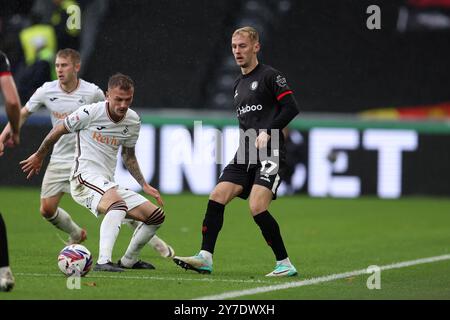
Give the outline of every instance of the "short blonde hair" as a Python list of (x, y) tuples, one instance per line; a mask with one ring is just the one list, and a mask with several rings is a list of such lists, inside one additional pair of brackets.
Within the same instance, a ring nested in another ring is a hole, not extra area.
[(256, 29), (252, 27), (248, 26), (244, 26), (246, 27), (242, 27), (235, 30), (232, 36), (233, 37), (239, 34), (245, 33), (248, 34), (249, 37), (252, 42), (259, 42), (259, 35)]
[(80, 53), (77, 51), (73, 49), (69, 48), (64, 48), (66, 49), (62, 49), (57, 52), (56, 57), (69, 58), (70, 58), (73, 64), (80, 64), (81, 62)]

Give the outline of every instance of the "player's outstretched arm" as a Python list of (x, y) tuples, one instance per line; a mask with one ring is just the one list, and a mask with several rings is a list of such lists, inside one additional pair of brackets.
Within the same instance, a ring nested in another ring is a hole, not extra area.
[(20, 162), (22, 169), (24, 173), (28, 173), (27, 178), (28, 180), (34, 175), (39, 173), (42, 166), (42, 163), (45, 157), (49, 152), (55, 143), (59, 140), (62, 135), (69, 133), (64, 124), (59, 124), (53, 128), (45, 138), (37, 151), (33, 154), (27, 159)]
[(139, 164), (135, 155), (135, 147), (128, 147), (122, 146), (122, 153), (121, 153), (123, 161), (126, 167), (130, 173), (135, 179), (142, 187), (144, 192), (155, 198), (160, 206), (164, 205), (162, 198), (158, 190), (149, 185), (145, 180), (140, 169)]
[[(0, 135), (0, 144), (3, 144), (5, 148), (6, 147), (12, 148), (13, 147), (17, 145), (16, 141), (17, 141), (12, 132), (11, 127), (11, 123), (8, 123), (6, 127), (5, 127)], [(19, 128), (19, 130), (26, 121), (30, 115), (31, 113), (26, 109), (28, 108), (23, 107), (20, 111), (20, 115)], [(1, 149), (0, 152), (0, 156), (2, 156), (4, 152), (3, 153)]]
[(21, 103), (13, 77), (10, 75), (0, 77), (0, 85), (5, 101), (6, 111), (11, 125), (12, 131), (12, 136), (15, 144), (19, 144), (20, 140), (20, 128), (19, 124), (20, 118), (20, 113)]

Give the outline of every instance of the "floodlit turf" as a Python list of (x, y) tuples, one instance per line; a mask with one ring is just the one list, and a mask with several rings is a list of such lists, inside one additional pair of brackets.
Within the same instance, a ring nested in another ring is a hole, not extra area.
[[(181, 269), (172, 262), (161, 257), (149, 247), (143, 248), (142, 259), (153, 263), (157, 269), (148, 271), (129, 270), (121, 274), (92, 272), (81, 280), (81, 289), (68, 290), (65, 277), (58, 270), (56, 258), (63, 245), (59, 237), (65, 235), (43, 220), (38, 213), (39, 189), (0, 188), (1, 209), (8, 228), (11, 265), (16, 278), (16, 286), (11, 293), (0, 293), (0, 299), (189, 299), (302, 280), (366, 268), (371, 265), (386, 265), (399, 262), (442, 255), (450, 253), (450, 199), (428, 198), (405, 198), (401, 200), (380, 200), (373, 198), (362, 198), (357, 200), (323, 199), (300, 197), (284, 197), (274, 202), (270, 210), (278, 221), (291, 259), (300, 273), (298, 277), (287, 279), (276, 279), (263, 277), (275, 267), (273, 255), (249, 213), (247, 202), (237, 199), (228, 206), (225, 213), (225, 222), (216, 247), (213, 275), (202, 275)], [(381, 271), (381, 290), (370, 290), (365, 286), (369, 274), (271, 292), (239, 297), (235, 299), (450, 299), (450, 260)], [(167, 219), (158, 234), (173, 246), (178, 255), (193, 255), (199, 250), (201, 239), (200, 229), (208, 197), (187, 195), (165, 196)], [(98, 238), (100, 221), (66, 195), (61, 206), (72, 214), (74, 219), (88, 230), (88, 240), (84, 243), (96, 258), (98, 254)], [(113, 253), (115, 261), (126, 250), (132, 231), (123, 226)]]

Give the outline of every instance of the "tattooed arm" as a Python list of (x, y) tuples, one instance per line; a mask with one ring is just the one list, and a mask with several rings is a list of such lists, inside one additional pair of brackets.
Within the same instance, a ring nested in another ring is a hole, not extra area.
[(158, 190), (149, 185), (145, 180), (140, 169), (135, 153), (135, 147), (128, 147), (122, 146), (122, 151), (121, 155), (125, 166), (133, 177), (142, 187), (144, 192), (154, 197), (157, 201), (160, 206), (163, 206), (163, 201)]
[(53, 128), (45, 138), (38, 150), (27, 159), (20, 162), (23, 172), (28, 173), (27, 179), (31, 178), (34, 174), (38, 174), (42, 166), (42, 163), (45, 157), (49, 152), (55, 143), (59, 140), (62, 135), (69, 133), (64, 124), (59, 124)]

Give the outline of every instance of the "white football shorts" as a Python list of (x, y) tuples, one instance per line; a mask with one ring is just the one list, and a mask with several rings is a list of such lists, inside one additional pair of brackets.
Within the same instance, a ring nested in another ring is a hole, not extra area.
[(71, 169), (73, 162), (50, 161), (48, 165), (45, 173), (43, 179), (41, 189), (41, 198), (48, 198), (57, 195), (62, 192), (65, 193), (70, 194), (70, 179)]
[[(118, 184), (109, 180), (102, 176), (90, 173), (80, 173), (70, 181), (71, 193), (73, 199), (79, 204), (87, 208), (98, 218), (98, 214), (97, 208), (104, 193), (110, 189), (118, 186)], [(119, 187), (117, 189), (118, 193), (125, 202), (129, 210), (130, 210), (144, 203), (149, 200), (134, 191)]]

